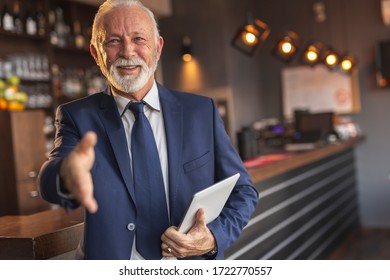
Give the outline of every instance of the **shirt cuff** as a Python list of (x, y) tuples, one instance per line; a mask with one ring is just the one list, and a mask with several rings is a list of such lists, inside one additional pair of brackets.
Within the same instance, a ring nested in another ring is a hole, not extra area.
[(63, 198), (72, 200), (75, 199), (75, 195), (71, 193), (68, 192), (63, 186), (63, 184), (62, 179), (61, 179), (59, 174), (57, 174), (56, 181), (56, 187), (58, 195)]

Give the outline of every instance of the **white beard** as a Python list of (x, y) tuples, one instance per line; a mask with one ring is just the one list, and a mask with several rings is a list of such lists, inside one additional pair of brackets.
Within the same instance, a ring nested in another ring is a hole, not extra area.
[[(145, 61), (138, 57), (128, 59), (118, 58), (110, 68), (108, 78), (109, 82), (117, 89), (123, 92), (128, 93), (132, 93), (136, 92), (140, 90), (145, 86), (149, 79), (154, 73), (157, 67), (157, 59), (158, 58), (154, 57), (152, 66), (149, 68), (145, 62)], [(117, 70), (117, 66), (141, 66), (141, 70), (138, 76), (129, 75), (121, 76)]]

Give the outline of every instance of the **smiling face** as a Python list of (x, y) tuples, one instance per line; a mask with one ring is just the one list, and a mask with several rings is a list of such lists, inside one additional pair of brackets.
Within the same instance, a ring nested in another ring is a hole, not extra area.
[(131, 7), (121, 6), (113, 9), (105, 15), (99, 28), (99, 38), (101, 38), (97, 44), (90, 47), (91, 53), (103, 73), (114, 88), (116, 93), (131, 99), (141, 100), (153, 85), (154, 77), (154, 73), (157, 67), (163, 45), (163, 40), (161, 36), (156, 37), (152, 20), (148, 14), (138, 7)]

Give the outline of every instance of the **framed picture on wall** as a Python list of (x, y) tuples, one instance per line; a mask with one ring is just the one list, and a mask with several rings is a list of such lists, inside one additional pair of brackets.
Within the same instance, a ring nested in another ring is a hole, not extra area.
[(337, 114), (348, 114), (360, 112), (360, 96), (358, 86), (357, 71), (355, 70), (350, 74), (346, 74), (328, 70), (325, 66), (319, 65), (314, 67), (306, 66), (290, 67), (282, 69), (282, 84), (283, 106), (284, 117), (287, 119), (292, 119), (294, 115), (294, 110), (308, 110), (313, 113), (331, 111)]

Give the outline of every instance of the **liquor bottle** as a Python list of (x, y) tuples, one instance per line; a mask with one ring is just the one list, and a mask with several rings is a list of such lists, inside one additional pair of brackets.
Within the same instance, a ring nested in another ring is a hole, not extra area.
[(37, 24), (37, 20), (33, 13), (30, 6), (29, 8), (28, 6), (27, 10), (25, 24), (25, 28), (26, 34), (34, 36), (35, 34), (36, 36), (38, 31)]
[(14, 29), (14, 18), (12, 13), (9, 9), (8, 2), (8, 0), (7, 0), (4, 5), (3, 10), (1, 17), (2, 25), (3, 30), (12, 32)]
[(55, 31), (58, 37), (58, 46), (61, 47), (66, 47), (68, 44), (68, 38), (70, 34), (70, 30), (69, 26), (65, 24), (63, 17), (63, 11), (61, 8), (57, 8), (56, 11)]
[(48, 16), (49, 27), (50, 35), (50, 41), (52, 45), (57, 46), (58, 44), (59, 39), (56, 30), (55, 26), (56, 22), (56, 14), (54, 10), (50, 10)]
[(81, 28), (81, 24), (79, 20), (75, 20), (73, 25), (74, 37), (74, 43), (76, 48), (79, 49), (83, 49), (85, 46), (85, 39), (82, 33)]
[(20, 5), (18, 0), (14, 2), (13, 11), (14, 15), (14, 27), (13, 31), (18, 34), (22, 34), (23, 32), (23, 24), (20, 13)]
[(37, 2), (36, 11), (36, 16), (35, 16), (37, 23), (37, 32), (39, 36), (45, 36), (46, 32), (46, 19), (44, 14), (43, 11), (42, 3), (41, 2)]

